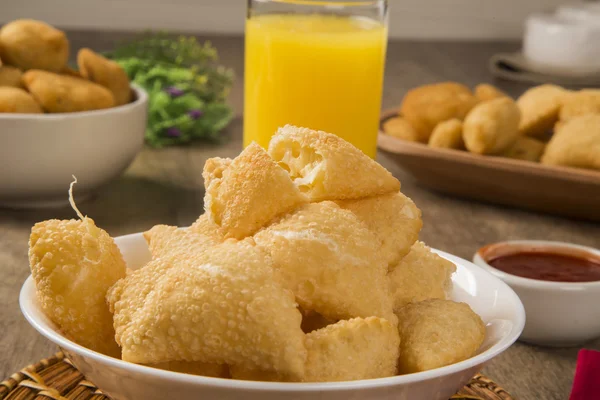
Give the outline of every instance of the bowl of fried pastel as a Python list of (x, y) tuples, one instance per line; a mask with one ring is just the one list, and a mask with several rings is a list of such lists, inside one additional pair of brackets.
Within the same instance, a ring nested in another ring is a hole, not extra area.
[(400, 191), (400, 183), (384, 168), (336, 135), (288, 125), (274, 135), (267, 151), (253, 142), (234, 159), (212, 158), (206, 162), (203, 173), (206, 189), (203, 214), (188, 228), (158, 225), (147, 231), (113, 239), (87, 216), (71, 220), (50, 220), (37, 223), (31, 231), (29, 256), (32, 274), (21, 289), (20, 304), (26, 319), (43, 335), (60, 346), (80, 371), (113, 399), (164, 399), (165, 393), (181, 400), (204, 398), (235, 399), (313, 399), (318, 396), (329, 399), (406, 399), (448, 400), (487, 362), (513, 344), (523, 329), (525, 317), (521, 301), (506, 284), (468, 261), (428, 247), (418, 239), (422, 224), (420, 209)]
[(80, 195), (85, 196), (121, 173), (142, 148), (146, 124), (147, 96), (142, 89), (131, 86), (127, 74), (118, 64), (87, 48), (80, 49), (77, 54), (77, 69), (69, 67), (70, 45), (65, 33), (41, 21), (23, 19), (7, 23), (0, 30), (0, 166), (5, 173), (0, 176), (0, 205), (13, 207), (48, 206), (65, 203), (64, 188), (75, 174), (84, 181)]

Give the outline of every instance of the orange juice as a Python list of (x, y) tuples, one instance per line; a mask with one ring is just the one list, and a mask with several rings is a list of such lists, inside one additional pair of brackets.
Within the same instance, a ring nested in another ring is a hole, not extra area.
[(387, 36), (387, 30), (384, 24), (368, 18), (313, 15), (276, 14), (251, 17), (246, 24), (244, 128), (244, 147), (254, 140), (265, 148), (278, 127), (290, 124), (321, 130), (336, 134), (355, 145), (371, 157), (375, 157)]

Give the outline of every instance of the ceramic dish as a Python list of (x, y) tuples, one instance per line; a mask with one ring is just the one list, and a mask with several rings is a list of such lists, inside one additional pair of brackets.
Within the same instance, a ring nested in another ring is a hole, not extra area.
[(501, 242), (486, 246), (478, 250), (474, 257), (474, 263), (500, 278), (515, 290), (523, 303), (527, 314), (527, 322), (520, 339), (527, 342), (541, 345), (561, 347), (577, 345), (600, 336), (600, 309), (597, 305), (600, 301), (600, 282), (585, 282), (581, 283), (541, 281), (517, 276), (501, 271), (485, 262), (501, 255), (513, 254), (520, 251), (549, 250), (558, 254), (600, 257), (600, 251), (594, 248), (561, 242), (523, 240)]
[[(30, 276), (23, 286), (20, 295), (21, 309), (26, 318), (37, 331), (62, 348), (78, 369), (101, 389), (117, 400), (136, 399), (163, 400), (166, 393), (179, 400), (212, 399), (230, 400), (243, 398), (247, 400), (272, 400), (279, 399), (306, 400), (325, 397), (329, 400), (359, 399), (363, 400), (408, 399), (446, 400), (469, 381), (472, 376), (482, 368), (484, 364), (508, 348), (519, 337), (525, 322), (525, 314), (522, 304), (514, 292), (500, 280), (469, 262), (454, 256), (438, 251), (440, 255), (457, 264), (457, 271), (453, 277), (454, 285), (452, 296), (454, 300), (467, 302), (482, 318), (487, 325), (485, 342), (477, 355), (465, 361), (438, 369), (408, 375), (361, 381), (322, 383), (277, 383), (231, 380), (190, 375), (155, 369), (114, 359), (89, 350), (65, 338), (45, 316), (36, 300), (34, 282)], [(151, 258), (142, 233), (115, 238), (129, 267), (133, 269), (139, 268)]]

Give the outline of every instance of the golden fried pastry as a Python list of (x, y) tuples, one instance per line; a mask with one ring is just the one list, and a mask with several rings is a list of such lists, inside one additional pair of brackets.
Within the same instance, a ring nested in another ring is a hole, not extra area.
[(228, 241), (214, 247), (198, 256), (190, 254), (175, 261), (167, 256), (157, 259), (119, 281), (108, 291), (107, 300), (113, 313), (117, 342), (122, 346), (122, 360), (138, 363), (153, 364), (174, 361), (187, 361), (222, 364), (276, 372), (299, 380), (303, 378), (306, 353), (301, 325), (301, 315), (297, 308), (292, 293), (281, 286), (281, 279), (265, 254), (253, 244), (251, 238), (243, 241)]
[(474, 90), (475, 97), (481, 102), (483, 102), (496, 99), (496, 98), (509, 97), (507, 94), (496, 87), (490, 84), (485, 83), (481, 83), (476, 86)]
[(400, 258), (406, 255), (417, 239), (422, 226), (421, 212), (410, 198), (398, 192), (391, 194), (356, 200), (338, 201), (340, 206), (353, 212), (361, 221), (365, 222), (367, 226), (381, 242), (380, 253), (388, 266), (396, 264)]
[(93, 110), (113, 107), (115, 105), (112, 93), (107, 89), (101, 86), (91, 82), (73, 77), (39, 70), (29, 70), (23, 76), (23, 82), (27, 89), (40, 104), (45, 111), (52, 113), (61, 113)]
[(24, 90), (20, 88), (5, 86), (0, 86), (0, 113), (41, 113), (43, 112), (40, 106), (30, 94)]
[(485, 334), (485, 325), (479, 316), (466, 304), (445, 300), (433, 299), (407, 305), (401, 309), (398, 315), (399, 319), (400, 345), (399, 370), (400, 374), (419, 372), (441, 367), (462, 361), (471, 357), (475, 354), (483, 342)]
[(272, 137), (269, 147), (269, 153), (273, 159), (288, 172), (294, 182), (303, 193), (307, 194), (311, 201), (354, 199), (396, 192), (400, 189), (400, 182), (396, 179), (383, 167), (350, 144), (337, 136), (329, 133), (287, 125), (281, 129)]
[(407, 120), (402, 117), (398, 116), (399, 117), (394, 117), (387, 120), (383, 123), (383, 131), (387, 134), (403, 140), (415, 142), (419, 141), (419, 136), (415, 129), (413, 128)]
[(209, 237), (215, 242), (221, 242), (225, 240), (225, 235), (224, 230), (212, 221), (210, 220), (209, 215), (205, 213), (200, 216), (190, 227), (190, 231), (204, 235)]
[(282, 273), (285, 284), (295, 295), (297, 301), (304, 310), (315, 311), (330, 319), (336, 320), (357, 317), (377, 316), (393, 320), (392, 303), (387, 276), (387, 266), (377, 251), (380, 243), (375, 236), (352, 212), (342, 209), (334, 202), (326, 201), (306, 205), (257, 233), (254, 237), (257, 245), (265, 249), (272, 257), (274, 266)]
[(576, 167), (600, 170), (600, 114), (590, 114), (573, 118), (566, 121), (554, 135), (547, 145), (541, 160), (542, 164)]
[(541, 137), (551, 130), (558, 119), (559, 112), (563, 99), (568, 91), (558, 86), (550, 84), (539, 85), (528, 90), (519, 97), (516, 102), (521, 112), (521, 120), (519, 126), (519, 132), (523, 135), (537, 137)]
[(465, 145), (463, 139), (463, 122), (459, 119), (454, 118), (446, 121), (440, 122), (434, 129), (428, 143), (430, 147), (453, 149), (464, 149)]
[(98, 352), (115, 357), (119, 357), (120, 351), (116, 343), (111, 314), (105, 300), (106, 291), (116, 282), (125, 276), (126, 263), (112, 238), (103, 230), (97, 227), (92, 219), (86, 217), (81, 220), (50, 220), (38, 223), (33, 227), (29, 242), (29, 258), (32, 273), (36, 286), (38, 300), (44, 312), (60, 329), (66, 336), (81, 345)]
[(66, 66), (62, 71), (61, 69), (60, 74), (74, 77), (79, 78), (83, 78), (83, 77), (79, 71), (72, 68), (68, 66)]
[(39, 69), (56, 72), (61, 71), (67, 64), (69, 53), (69, 43), (65, 33), (43, 22), (29, 19), (19, 19), (6, 24), (0, 30), (0, 56), (5, 64), (10, 64), (23, 70), (34, 69)]
[(560, 121), (563, 122), (575, 117), (590, 114), (600, 114), (600, 89), (584, 89), (579, 91), (568, 93), (563, 99), (562, 106), (560, 110)]
[(4, 87), (6, 86), (11, 87), (22, 88), (23, 86), (21, 82), (22, 74), (21, 70), (17, 68), (4, 65), (6, 66), (0, 66), (0, 87)]
[(203, 376), (221, 378), (229, 378), (229, 370), (228, 366), (224, 364), (194, 362), (180, 361), (172, 361), (147, 365), (151, 367), (170, 371)]
[(156, 225), (148, 231), (144, 232), (143, 236), (146, 240), (153, 259), (169, 256), (175, 257), (180, 256), (184, 257), (191, 251), (196, 254), (215, 245), (219, 242), (212, 237), (198, 233), (190, 229), (180, 228), (172, 226), (162, 225)]
[(500, 155), (504, 157), (523, 160), (535, 162), (539, 162), (546, 145), (541, 141), (530, 137), (520, 136), (513, 145)]
[(419, 141), (427, 143), (432, 132), (436, 125), (441, 122), (453, 118), (464, 119), (467, 114), (477, 104), (477, 99), (472, 93), (469, 88), (461, 84), (452, 82), (439, 83), (421, 86), (411, 90), (406, 94), (401, 105), (400, 112), (403, 116), (417, 132), (419, 136)]
[(448, 299), (452, 288), (451, 276), (456, 270), (456, 266), (451, 262), (432, 252), (431, 249), (421, 242), (416, 242), (412, 247), (409, 253), (396, 265), (391, 269), (389, 276), (394, 304), (394, 310), (397, 312), (407, 304), (417, 302), (428, 299)]
[(211, 221), (222, 228), (226, 238), (235, 238), (240, 239), (251, 235), (278, 215), (291, 211), (308, 200), (293, 183), (286, 171), (276, 164), (258, 144), (252, 142), (222, 173), (222, 177), (211, 181), (204, 198), (205, 210)]
[(341, 321), (310, 333), (306, 335), (307, 358), (305, 382), (345, 381), (386, 377), (395, 375), (397, 371), (397, 364), (400, 343), (397, 326), (384, 319), (373, 317), (365, 318), (358, 318)]
[(204, 181), (204, 186), (206, 190), (209, 187), (211, 182), (216, 179), (222, 179), (224, 170), (230, 165), (233, 160), (229, 158), (224, 158), (216, 157), (208, 159), (205, 163), (202, 174)]
[(520, 119), (520, 111), (512, 99), (504, 97), (481, 103), (474, 108), (467, 116), (463, 125), (463, 138), (467, 149), (471, 152), (479, 154), (497, 154), (504, 151), (514, 144), (519, 134), (518, 128)]
[(109, 89), (112, 93), (117, 106), (129, 103), (131, 100), (131, 92), (128, 75), (119, 64), (100, 55), (87, 48), (84, 48), (78, 51), (77, 61), (80, 74), (85, 78), (91, 81)]

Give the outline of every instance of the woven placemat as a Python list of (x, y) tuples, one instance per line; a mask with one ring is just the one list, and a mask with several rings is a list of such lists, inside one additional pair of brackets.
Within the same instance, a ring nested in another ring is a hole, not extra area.
[[(92, 383), (88, 381), (82, 373), (78, 371), (62, 352), (58, 352), (53, 356), (26, 367), (13, 374), (7, 379), (0, 383), (0, 400), (112, 400), (104, 394)], [(460, 392), (450, 399), (455, 400), (513, 400), (509, 393), (503, 389), (490, 379), (478, 373)]]

